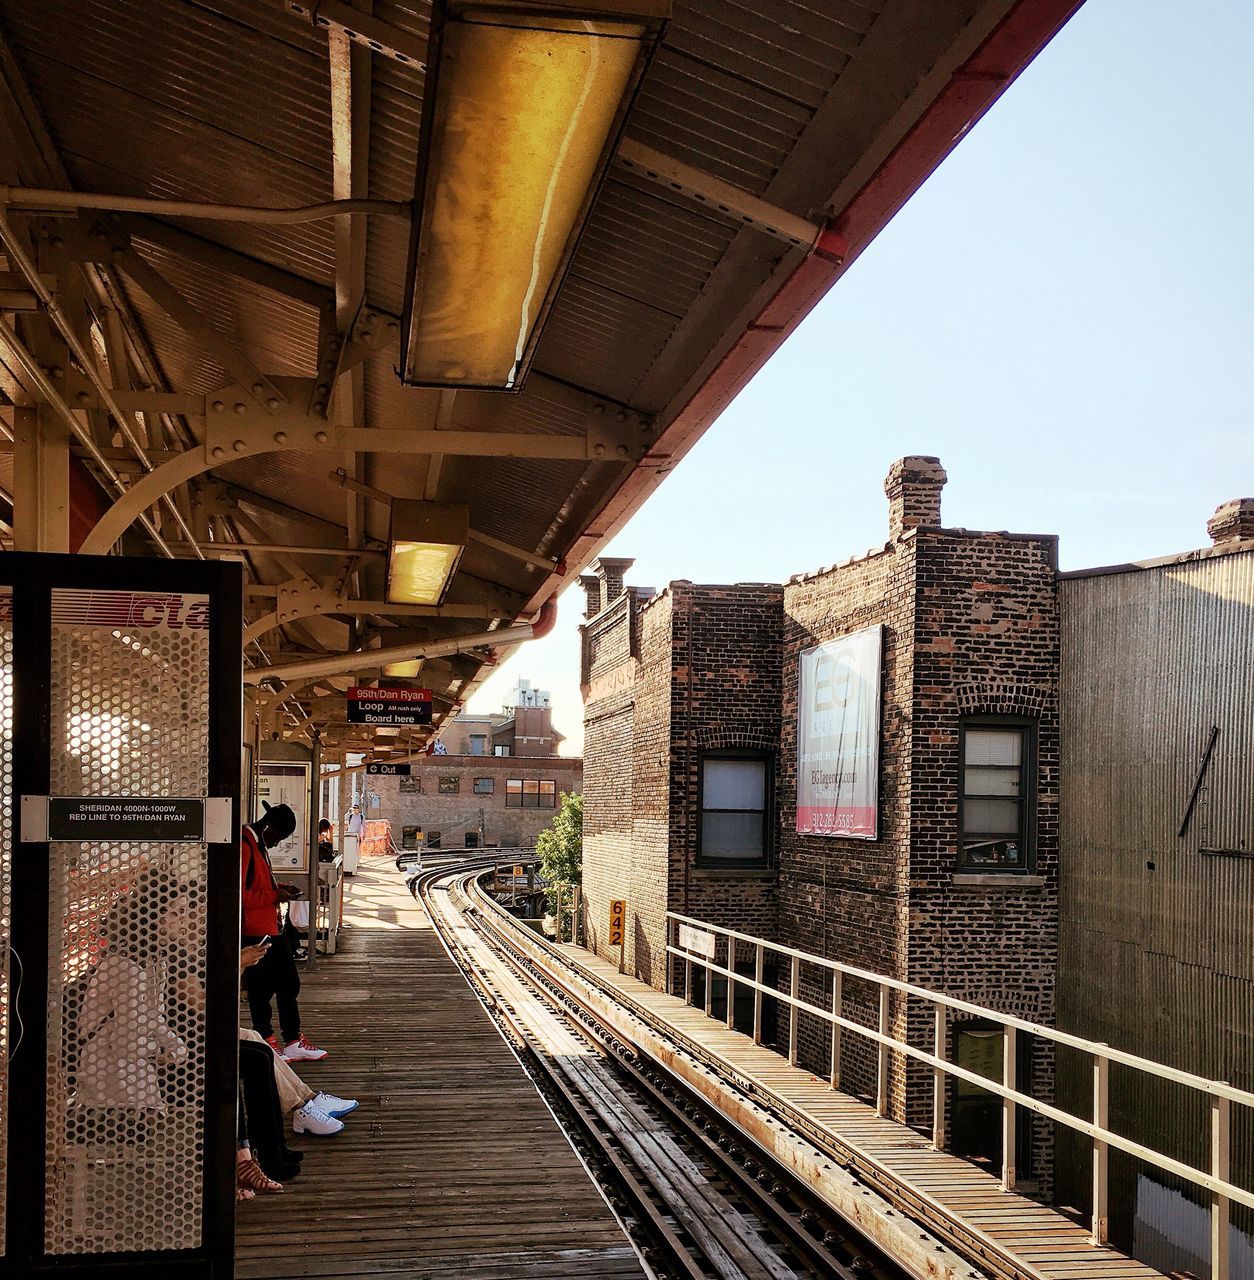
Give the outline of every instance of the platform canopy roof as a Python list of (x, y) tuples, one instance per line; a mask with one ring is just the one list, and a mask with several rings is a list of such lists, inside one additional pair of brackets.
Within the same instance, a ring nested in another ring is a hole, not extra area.
[[(428, 0), (1, 0), (0, 26), (0, 210), (4, 238), (0, 296), (0, 419), (4, 435), (70, 430), (71, 550), (243, 558), (247, 583), (246, 677), (277, 731), (363, 747), (362, 731), (344, 725), (342, 689), (381, 677), (376, 650), (426, 652), (416, 681), (434, 692), (436, 726), (546, 611), (958, 140), (1078, 6), (1062, 0), (677, 0), (614, 143), (520, 392), (402, 384), (415, 179), (421, 148), (431, 21)], [(464, 550), (439, 605), (388, 603), (393, 498), (466, 510)], [(22, 455), (20, 439), (0, 454), (9, 546), (57, 548)], [(332, 208), (277, 216), (245, 208), (294, 209), (333, 202)]]

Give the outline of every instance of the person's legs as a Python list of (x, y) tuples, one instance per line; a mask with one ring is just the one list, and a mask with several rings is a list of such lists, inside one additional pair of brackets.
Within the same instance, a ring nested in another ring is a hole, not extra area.
[(240, 1075), (243, 1088), (250, 1143), (256, 1158), (269, 1176), (280, 1180), (296, 1175), (297, 1167), (285, 1157), (286, 1144), (284, 1139), (283, 1116), (274, 1079), (273, 1064), (275, 1056), (267, 1045), (242, 1040), (240, 1044)]
[[(315, 1093), (304, 1084), (294, 1070), (281, 1056), (272, 1054), (274, 1062), (274, 1076), (281, 1107), (285, 1114), (303, 1106), (315, 1097)], [(240, 1029), (241, 1039), (265, 1044), (262, 1038), (255, 1032), (250, 1032)]]
[[(264, 1039), (273, 1033), (271, 1001), (276, 991), (275, 973), (272, 954), (268, 952), (262, 959), (245, 971), (242, 981), (246, 989), (250, 1014), (254, 1029)], [(259, 937), (242, 937), (241, 946), (255, 945), (263, 939)], [(277, 940), (271, 946), (272, 953), (277, 944)], [(290, 964), (290, 952), (288, 958)]]
[(279, 1024), (284, 1045), (300, 1039), (301, 1030), (298, 997), (300, 989), (300, 980), (287, 939), (281, 936), (274, 940), (269, 953), (262, 963), (270, 966), (271, 979), (277, 1003)]

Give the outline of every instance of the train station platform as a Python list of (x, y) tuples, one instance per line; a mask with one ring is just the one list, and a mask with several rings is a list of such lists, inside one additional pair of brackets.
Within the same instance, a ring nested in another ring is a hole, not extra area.
[[(1167, 1280), (1163, 1273), (1108, 1247), (1096, 1247), (1084, 1226), (1055, 1209), (1002, 1188), (1001, 1181), (970, 1162), (938, 1150), (915, 1130), (880, 1116), (873, 1107), (801, 1067), (789, 1065), (785, 1058), (681, 999), (659, 991), (581, 947), (565, 944), (559, 948), (561, 956), (592, 987), (611, 993), (628, 1008), (665, 1027), (668, 1035), (751, 1098), (763, 1099), (808, 1141), (834, 1154), (864, 1182), (964, 1255), (977, 1260), (987, 1273), (1022, 1280)], [(769, 1136), (779, 1142), (778, 1126)]]
[(410, 895), (389, 861), (365, 862), (347, 887), (340, 948), (334, 957), (319, 958), (312, 977), (303, 976), (302, 1017), (310, 1036), (331, 1051), (324, 1061), (300, 1066), (307, 1085), (361, 1101), (342, 1133), (330, 1138), (291, 1138), (306, 1153), (302, 1173), (283, 1192), (237, 1206), (237, 1277), (289, 1278), (417, 1276), (466, 1280), (509, 1280), (640, 1277), (642, 1266), (613, 1214), (516, 1058), (447, 954), (420, 905)]

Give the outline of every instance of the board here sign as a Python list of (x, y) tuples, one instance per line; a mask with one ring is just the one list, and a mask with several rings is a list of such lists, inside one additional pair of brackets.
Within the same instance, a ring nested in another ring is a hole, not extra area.
[(347, 690), (347, 716), (349, 723), (369, 725), (396, 726), (413, 726), (430, 725), (432, 717), (432, 694), (430, 690), (404, 687), (363, 687), (353, 686)]

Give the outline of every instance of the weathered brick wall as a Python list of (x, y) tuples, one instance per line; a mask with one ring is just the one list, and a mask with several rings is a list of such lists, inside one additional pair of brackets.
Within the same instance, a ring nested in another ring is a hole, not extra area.
[[(379, 808), (369, 808), (366, 816), (389, 819), (395, 843), (400, 847), (405, 825), (419, 826), (424, 833), (440, 831), (442, 848), (461, 847), (467, 833), (478, 833), (481, 810), (485, 840), (503, 847), (534, 847), (536, 836), (554, 819), (561, 794), (582, 789), (582, 761), (572, 758), (525, 759), (513, 757), (469, 756), (429, 756), (411, 764), (411, 778), (370, 777), (370, 789), (380, 797)], [(510, 778), (554, 780), (557, 789), (554, 809), (506, 808), (507, 782)], [(492, 793), (478, 795), (473, 788), (477, 778), (491, 778)]]
[[(670, 685), (670, 897), (673, 910), (754, 935), (773, 937), (776, 929), (777, 894), (774, 868), (746, 871), (698, 866), (700, 810), (699, 782), (703, 752), (738, 749), (768, 752), (772, 763), (771, 790), (778, 797), (778, 763), (782, 656), (780, 647), (783, 589), (777, 584), (739, 584), (731, 586), (701, 586), (678, 581), (671, 585), (672, 619), (672, 677)], [(778, 830), (771, 815), (768, 820), (772, 851), (778, 843)], [(663, 985), (665, 974), (654, 975), (654, 985)]]
[[(793, 579), (785, 589), (784, 604), (780, 806), (781, 828), (779, 934), (785, 944), (899, 978), (906, 978), (905, 934), (908, 923), (906, 860), (910, 824), (909, 765), (914, 610), (914, 540), (907, 540), (816, 574)], [(875, 841), (796, 833), (798, 663), (802, 651), (873, 625), (883, 626), (883, 672), (879, 836)], [(846, 1034), (842, 1058), (844, 1087), (863, 1094), (874, 1093), (876, 1055), (868, 1040)], [(816, 1019), (806, 1019), (801, 1024), (802, 1061), (825, 1074), (830, 1066), (830, 1032)], [(861, 984), (849, 982), (844, 992), (845, 1016), (874, 1026), (878, 997)], [(826, 1006), (828, 993), (803, 975), (803, 996)], [(893, 1023), (897, 1034), (906, 1028), (903, 1020)], [(899, 1100), (904, 1083), (894, 1080)]]
[[(999, 1010), (1052, 1025), (1057, 958), (1059, 749), (1059, 630), (1056, 538), (924, 529), (917, 532), (918, 588), (911, 785), (913, 814), (910, 859), (909, 975), (912, 981)], [(991, 885), (957, 874), (959, 761), (958, 722), (963, 715), (1017, 715), (1035, 721), (1037, 768), (1034, 875)], [(1053, 1096), (1053, 1055), (1038, 1045), (1032, 1066), (1034, 1092), (1047, 1099)], [(1052, 1148), (1047, 1125), (1033, 1124), (1035, 1172), (1047, 1183)], [(916, 1120), (929, 1112), (921, 1073), (910, 1116)]]
[[(609, 901), (618, 897), (633, 902), (635, 826), (640, 817), (635, 800), (633, 758), (635, 750), (635, 707), (639, 662), (637, 656), (640, 600), (643, 595), (630, 589), (602, 609), (584, 625), (582, 649), (585, 736), (584, 761), (583, 876), (585, 934), (588, 947), (606, 958), (617, 960), (617, 947), (611, 953), (608, 942)], [(635, 966), (634, 931), (629, 916), (627, 961), (629, 970)]]

